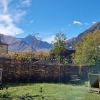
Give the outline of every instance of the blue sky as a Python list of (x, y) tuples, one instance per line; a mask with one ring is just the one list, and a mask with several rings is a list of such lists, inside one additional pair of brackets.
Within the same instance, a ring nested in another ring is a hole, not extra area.
[(96, 22), (100, 21), (100, 0), (0, 0), (0, 33), (7, 35), (11, 35), (16, 37), (20, 37), (21, 38), (27, 36), (28, 34), (32, 34), (39, 33), (39, 37), (44, 38), (42, 39), (49, 42), (52, 41), (56, 33), (61, 32), (65, 33), (67, 38), (68, 39), (78, 36), (78, 34), (82, 32), (88, 28)]

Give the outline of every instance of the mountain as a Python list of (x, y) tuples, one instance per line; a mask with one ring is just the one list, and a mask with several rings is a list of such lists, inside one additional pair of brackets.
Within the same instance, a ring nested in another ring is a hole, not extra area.
[(37, 39), (35, 36), (29, 35), (27, 37), (23, 38), (23, 42), (24, 41), (30, 45), (34, 47), (32, 48), (36, 48), (36, 50), (40, 50), (39, 49), (43, 50), (47, 50), (52, 48), (52, 45), (46, 42), (41, 40), (42, 39)]
[[(48, 50), (52, 48), (52, 45), (44, 41), (40, 40), (38, 40), (34, 35), (34, 37), (31, 35), (26, 36), (28, 37), (22, 38), (16, 38), (12, 36), (1, 35), (4, 36), (2, 38), (2, 42), (8, 44), (8, 51), (11, 52), (22, 52), (28, 50), (32, 50), (33, 49), (34, 51), (39, 50)], [(32, 47), (33, 45), (33, 48)]]
[(74, 41), (72, 46), (74, 47), (75, 45), (82, 42), (82, 36), (86, 34), (89, 34), (96, 30), (100, 30), (100, 22), (96, 22), (98, 23), (93, 24), (90, 28), (79, 34), (75, 41)]
[[(41, 50), (50, 50), (52, 47), (52, 45), (47, 42), (40, 40), (42, 39), (37, 39), (35, 36), (29, 35), (24, 38), (16, 38), (12, 36), (1, 35), (4, 36), (2, 38), (2, 42), (7, 43), (5, 44), (9, 44), (8, 48), (9, 52), (22, 52), (26, 50), (32, 50), (33, 48), (34, 51)], [(67, 41), (67, 46), (65, 46), (69, 49), (71, 49), (71, 47), (73, 47), (77, 44), (81, 42), (82, 42), (82, 36), (86, 34), (88, 34), (96, 30), (99, 30), (100, 28), (100, 22), (98, 22), (93, 25), (88, 29), (78, 35), (79, 36), (68, 40)]]
[(74, 43), (77, 38), (78, 37), (74, 37), (72, 38), (67, 40), (67, 44), (66, 48), (68, 49), (72, 49), (72, 47)]
[(2, 42), (8, 44), (8, 51), (11, 52), (21, 52), (25, 50), (30, 50), (31, 48), (31, 46), (25, 42), (23, 41), (21, 40), (23, 39), (16, 38), (12, 36), (7, 36), (3, 35), (2, 40)]

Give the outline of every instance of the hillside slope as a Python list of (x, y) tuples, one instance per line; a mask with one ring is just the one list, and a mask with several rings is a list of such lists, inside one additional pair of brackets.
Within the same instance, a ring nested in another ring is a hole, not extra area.
[(82, 36), (86, 34), (89, 34), (96, 30), (100, 30), (100, 22), (96, 22), (98, 23), (93, 24), (90, 28), (79, 34), (75, 41), (73, 43), (73, 47), (79, 43), (83, 42), (82, 41)]

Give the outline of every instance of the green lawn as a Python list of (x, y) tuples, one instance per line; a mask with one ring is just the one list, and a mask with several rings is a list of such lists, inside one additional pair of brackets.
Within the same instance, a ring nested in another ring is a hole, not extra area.
[[(39, 83), (35, 84), (29, 83), (31, 84), (19, 84), (15, 85), (13, 84), (9, 84), (9, 88), (7, 89), (0, 90), (0, 100), (100, 100), (100, 94), (94, 93), (88, 93), (88, 87), (85, 87), (88, 85), (84, 84), (86, 85), (79, 85), (63, 84), (56, 84), (50, 83), (52, 84), (46, 83)], [(42, 86), (42, 90), (41, 88)]]

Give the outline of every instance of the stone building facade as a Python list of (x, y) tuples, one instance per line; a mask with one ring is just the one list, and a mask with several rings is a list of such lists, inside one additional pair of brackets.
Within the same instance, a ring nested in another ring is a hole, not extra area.
[(4, 43), (3, 44), (1, 40), (2, 36), (0, 34), (0, 57), (6, 56), (8, 53), (8, 44)]

